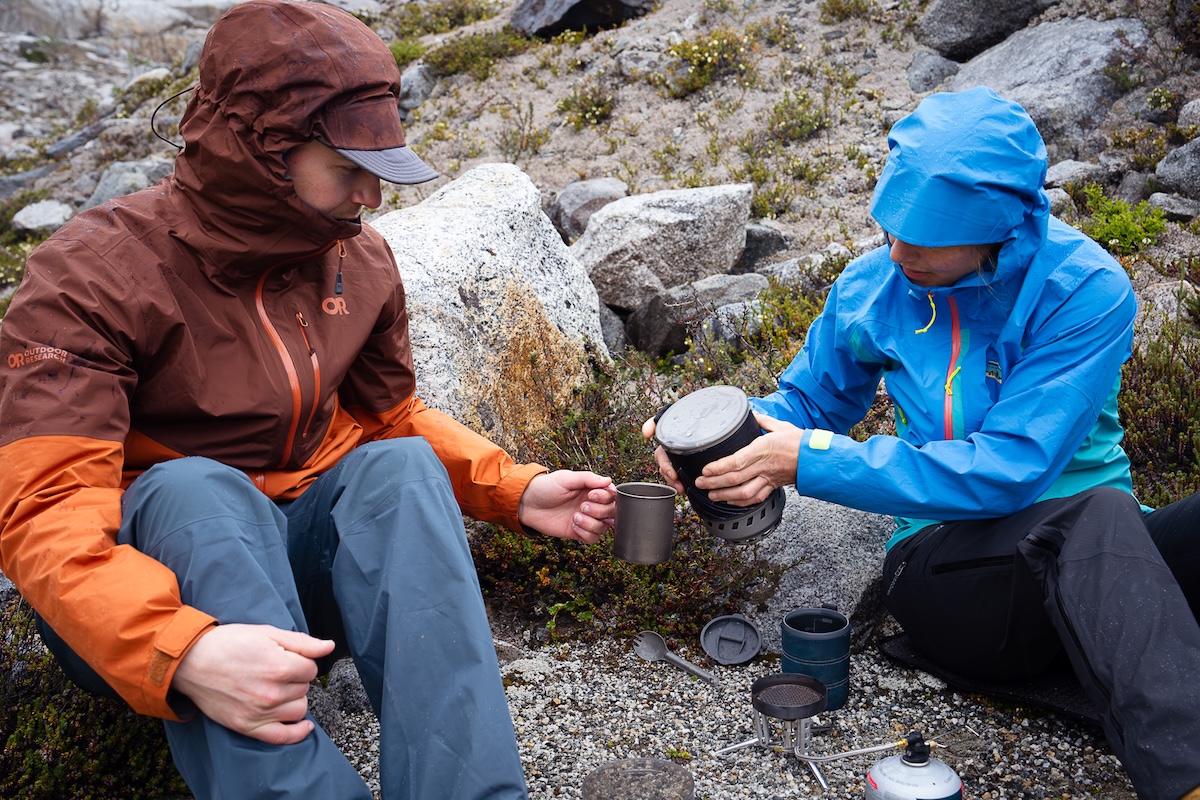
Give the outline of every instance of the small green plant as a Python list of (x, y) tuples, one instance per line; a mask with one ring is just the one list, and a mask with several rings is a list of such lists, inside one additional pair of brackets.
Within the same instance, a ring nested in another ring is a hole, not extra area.
[(98, 121), (101, 117), (98, 101), (93, 97), (87, 97), (80, 107), (75, 116), (75, 124), (80, 127), (86, 126)]
[(613, 112), (616, 96), (612, 90), (597, 84), (588, 84), (572, 90), (570, 94), (560, 100), (557, 106), (557, 111), (565, 115), (566, 120), (577, 132), (586, 127), (594, 127), (608, 120)]
[(753, 39), (767, 46), (784, 50), (796, 49), (802, 46), (800, 42), (798, 33), (790, 18), (784, 15), (777, 15), (768, 19), (753, 23), (746, 27), (746, 33)]
[(500, 30), (458, 37), (427, 52), (424, 57), (425, 61), (437, 75), (444, 77), (465, 73), (479, 81), (484, 81), (490, 76), (498, 60), (523, 53), (532, 46), (532, 42), (506, 25)]
[(40, 39), (35, 42), (29, 43), (21, 43), (19, 46), (19, 53), (22, 58), (30, 63), (39, 64), (44, 64), (51, 60), (46, 50), (52, 43), (47, 40)]
[(742, 87), (751, 87), (757, 83), (756, 57), (758, 45), (750, 36), (726, 27), (722, 27), (669, 47), (668, 54), (676, 60), (665, 75), (652, 77), (652, 82), (664, 86), (671, 97), (683, 98), (728, 77)]
[(820, 0), (819, 7), (820, 21), (825, 24), (832, 24), (854, 18), (868, 18), (877, 10), (873, 0)]
[(537, 154), (550, 137), (550, 131), (535, 124), (536, 115), (532, 101), (528, 101), (524, 108), (518, 103), (506, 99), (497, 104), (496, 111), (508, 124), (498, 132), (496, 142), (505, 160), (515, 164), (525, 157)]
[(1111, 56), (1101, 72), (1118, 94), (1125, 94), (1140, 84), (1142, 79), (1136, 68), (1134, 63), (1124, 58)]
[(427, 50), (426, 46), (418, 40), (409, 38), (395, 40), (388, 46), (398, 66), (402, 70), (410, 63), (420, 58)]
[(1159, 86), (1149, 92), (1146, 101), (1146, 108), (1157, 111), (1168, 111), (1178, 104), (1180, 98), (1176, 93), (1164, 87)]
[(1080, 225), (1081, 230), (1115, 255), (1132, 255), (1153, 244), (1166, 228), (1165, 216), (1162, 210), (1151, 206), (1144, 200), (1133, 206), (1119, 199), (1108, 198), (1098, 184), (1090, 183), (1072, 192), (1072, 196), (1083, 215)]
[(550, 39), (550, 44), (559, 49), (577, 47), (585, 41), (587, 37), (587, 30), (565, 30)]
[(1164, 156), (1172, 149), (1183, 145), (1195, 138), (1199, 131), (1196, 126), (1182, 127), (1172, 122), (1168, 122), (1161, 128), (1151, 126), (1121, 130), (1114, 133), (1110, 141), (1113, 148), (1133, 151), (1129, 162), (1134, 169), (1151, 173)]
[(782, 144), (807, 139), (829, 125), (830, 116), (818, 99), (814, 98), (807, 90), (801, 89), (797, 92), (785, 90), (781, 99), (772, 106), (764, 115), (771, 137)]
[(667, 183), (674, 179), (679, 159), (679, 147), (672, 141), (667, 141), (662, 147), (653, 149), (650, 156), (657, 166), (659, 174)]
[(751, 216), (760, 219), (772, 219), (785, 215), (790, 211), (797, 194), (795, 187), (786, 182), (773, 182), (757, 187), (751, 201)]
[(491, 0), (432, 0), (428, 2), (400, 4), (392, 15), (386, 18), (386, 22), (395, 28), (397, 38), (416, 38), (429, 34), (443, 33), (493, 17), (501, 8), (500, 4)]

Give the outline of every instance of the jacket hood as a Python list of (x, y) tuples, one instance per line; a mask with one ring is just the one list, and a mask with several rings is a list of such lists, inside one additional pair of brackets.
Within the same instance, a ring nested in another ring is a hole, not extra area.
[(994, 275), (972, 274), (959, 283), (975, 285), (1008, 278), (1024, 267), (1045, 238), (1051, 206), (1043, 188), (1048, 163), (1045, 145), (1032, 120), (1020, 105), (1004, 99), (984, 86), (962, 92), (933, 94), (921, 102), (915, 111), (895, 124), (888, 135), (889, 156), (874, 192), (871, 214), (888, 234), (911, 245), (929, 247), (1003, 243)]
[(232, 7), (209, 32), (201, 57), (199, 83), (179, 125), (186, 146), (176, 161), (175, 184), (187, 197), (205, 239), (198, 245), (223, 271), (259, 273), (266, 264), (317, 252), (339, 239), (357, 235), (360, 224), (336, 219), (309, 207), (295, 192), (282, 156), (294, 147), (315, 139), (337, 146), (353, 135), (380, 138), (370, 144), (381, 148), (404, 144), (401, 132), (399, 142), (380, 140), (394, 134), (371, 134), (372, 130), (398, 131), (400, 125), (371, 125), (388, 113), (398, 119), (399, 71), (389, 49), (375, 33), (349, 13), (321, 3), (280, 0), (251, 0)]

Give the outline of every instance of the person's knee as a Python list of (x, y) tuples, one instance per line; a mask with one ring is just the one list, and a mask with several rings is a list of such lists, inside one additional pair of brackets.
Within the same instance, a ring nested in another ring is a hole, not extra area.
[(1099, 487), (1082, 492), (1075, 497), (1090, 510), (1097, 510), (1101, 513), (1122, 514), (1133, 514), (1141, 517), (1140, 504), (1130, 493), (1113, 487)]
[(405, 437), (371, 442), (360, 447), (354, 452), (355, 469), (373, 474), (418, 479), (446, 476), (445, 468), (427, 440), (422, 437)]
[(277, 513), (273, 503), (255, 487), (252, 481), (241, 471), (211, 459), (200, 457), (187, 457), (154, 465), (134, 481), (126, 492), (123, 501), (123, 519), (120, 540), (146, 551), (175, 531), (201, 520), (227, 515), (253, 522), (271, 523)]
[(209, 458), (193, 456), (161, 462), (152, 466), (135, 480), (130, 489), (143, 493), (189, 494), (197, 492), (214, 491), (220, 487), (237, 486), (240, 482), (254, 488), (249, 478), (239, 470)]

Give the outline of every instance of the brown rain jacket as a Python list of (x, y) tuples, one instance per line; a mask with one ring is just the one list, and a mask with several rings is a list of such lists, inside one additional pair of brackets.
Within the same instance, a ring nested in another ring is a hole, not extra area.
[[(47, 623), (138, 712), (175, 719), (165, 696), (178, 661), (215, 620), (181, 602), (175, 575), (148, 556), (115, 543), (123, 488), (148, 466), (182, 456), (205, 456), (244, 470), (271, 499), (291, 500), (342, 457), (365, 441), (423, 435), (446, 465), (463, 513), (514, 528), (520, 496), (540, 465), (516, 465), (503, 451), (447, 416), (426, 408), (416, 396), (403, 287), (388, 244), (370, 227), (325, 216), (300, 200), (287, 177), (282, 154), (336, 124), (338, 100), (365, 91), (399, 94), (399, 71), (382, 41), (342, 11), (321, 4), (250, 2), (278, 7), (267, 25), (232, 25), (206, 42), (198, 86), (179, 127), (185, 142), (173, 175), (147, 189), (80, 214), (35, 251), (0, 331), (0, 567)], [(263, 69), (244, 69), (247, 51)]]

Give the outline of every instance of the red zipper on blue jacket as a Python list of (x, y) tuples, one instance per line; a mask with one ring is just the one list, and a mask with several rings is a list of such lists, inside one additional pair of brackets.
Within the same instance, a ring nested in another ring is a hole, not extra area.
[(951, 319), (951, 353), (944, 390), (944, 439), (949, 440), (954, 439), (953, 406), (953, 396), (952, 383), (960, 369), (957, 365), (960, 356), (961, 346), (961, 338), (960, 321), (956, 303), (953, 297), (947, 296)]

